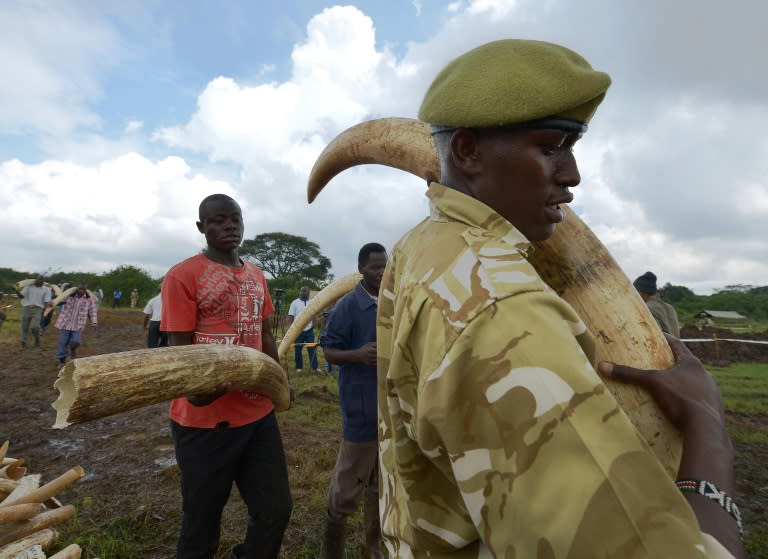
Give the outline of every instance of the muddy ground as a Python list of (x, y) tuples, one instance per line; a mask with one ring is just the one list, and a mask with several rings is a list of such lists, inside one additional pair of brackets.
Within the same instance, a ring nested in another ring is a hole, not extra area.
[[(73, 537), (86, 551), (82, 557), (164, 559), (173, 557), (179, 522), (180, 497), (178, 476), (167, 416), (168, 404), (160, 404), (62, 429), (52, 429), (56, 414), (50, 404), (59, 396), (53, 386), (58, 370), (55, 355), (57, 330), (52, 327), (42, 337), (40, 347), (19, 348), (17, 322), (7, 321), (0, 337), (0, 442), (10, 440), (9, 456), (25, 459), (31, 473), (41, 473), (44, 483), (79, 464), (86, 470), (85, 478), (61, 494), (60, 501), (80, 506), (75, 529), (64, 527), (62, 541)], [(312, 557), (323, 518), (311, 511), (322, 504), (314, 502), (329, 478), (340, 437), (338, 429), (320, 426), (310, 429), (279, 415), (291, 476), (294, 510), (282, 557)], [(100, 309), (98, 328), (88, 327), (78, 357), (145, 348), (146, 340), (142, 327), (143, 314), (139, 311)], [(223, 519), (223, 534), (220, 558), (244, 534), (245, 512), (238, 498), (231, 498)], [(303, 394), (301, 398), (336, 406), (336, 397), (321, 387)], [(318, 484), (308, 476), (313, 471), (324, 479)], [(117, 543), (122, 537), (126, 545)]]
[[(43, 337), (40, 347), (19, 348), (15, 322), (7, 322), (0, 337), (0, 441), (11, 440), (11, 456), (25, 458), (31, 472), (42, 473), (45, 482), (80, 463), (87, 476), (60, 496), (63, 502), (79, 505), (75, 540), (86, 548), (85, 558), (95, 557), (101, 548), (101, 558), (138, 557), (145, 559), (172, 558), (179, 517), (178, 477), (167, 420), (167, 404), (161, 404), (61, 430), (51, 429), (56, 416), (51, 404), (59, 394), (52, 387), (58, 371), (54, 356), (57, 331), (52, 327)], [(315, 557), (322, 519), (323, 493), (339, 441), (338, 429), (323, 426), (309, 427), (281, 415), (280, 420), (289, 464), (295, 509), (285, 539), (283, 558)], [(763, 445), (737, 445), (738, 498), (748, 522), (768, 523), (768, 449)], [(145, 344), (141, 311), (100, 309), (100, 326), (88, 329), (79, 356), (85, 356), (143, 348)], [(220, 557), (225, 557), (225, 549), (240, 538), (244, 520), (236, 499), (231, 499), (223, 520), (224, 534)], [(715, 360), (713, 344), (691, 344), (692, 349), (704, 360), (722, 362), (744, 360), (736, 344), (719, 343)], [(730, 416), (731, 426), (764, 428), (768, 418)], [(335, 397), (322, 387), (301, 394), (304, 400), (314, 398), (323, 405), (335, 404)], [(713, 333), (695, 330), (683, 332), (683, 337), (711, 337)], [(754, 353), (758, 361), (768, 363), (768, 345), (763, 353)], [(106, 540), (112, 541), (109, 554), (103, 551)], [(715, 332), (721, 338), (734, 336), (729, 332)], [(73, 538), (73, 530), (65, 530), (63, 538)], [(119, 543), (121, 538), (127, 542), (122, 552)]]

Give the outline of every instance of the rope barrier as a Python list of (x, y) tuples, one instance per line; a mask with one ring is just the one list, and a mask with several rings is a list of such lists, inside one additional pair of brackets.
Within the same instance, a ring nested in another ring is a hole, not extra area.
[(760, 344), (768, 345), (768, 341), (760, 340), (739, 339), (723, 338), (705, 338), (703, 339), (681, 339), (681, 341), (687, 343), (710, 342), (718, 342), (722, 341), (735, 342), (747, 343)]

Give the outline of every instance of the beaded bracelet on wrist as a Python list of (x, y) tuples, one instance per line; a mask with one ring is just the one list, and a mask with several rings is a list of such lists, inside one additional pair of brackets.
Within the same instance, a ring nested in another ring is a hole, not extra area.
[(676, 485), (681, 492), (688, 493), (696, 493), (716, 502), (734, 518), (736, 522), (740, 536), (744, 537), (742, 517), (739, 509), (735, 502), (723, 491), (719, 490), (713, 483), (704, 480), (682, 479), (676, 481)]

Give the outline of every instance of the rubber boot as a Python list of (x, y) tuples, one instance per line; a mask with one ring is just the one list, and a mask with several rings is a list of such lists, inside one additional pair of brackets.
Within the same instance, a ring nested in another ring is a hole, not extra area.
[(344, 554), (346, 533), (346, 516), (338, 516), (328, 511), (326, 517), (322, 546), (320, 556), (321, 559), (344, 559)]
[(370, 490), (366, 490), (364, 509), (364, 519), (365, 541), (366, 557), (369, 559), (384, 559), (384, 554), (382, 550), (379, 510), (378, 493)]

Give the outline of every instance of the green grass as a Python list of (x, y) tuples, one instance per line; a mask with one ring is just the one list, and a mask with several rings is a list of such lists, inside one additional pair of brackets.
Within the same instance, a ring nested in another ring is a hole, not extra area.
[(768, 508), (765, 501), (764, 491), (759, 490), (768, 484), (765, 463), (768, 458), (768, 364), (760, 363), (736, 363), (726, 368), (718, 367), (707, 367), (716, 377), (722, 393), (725, 408), (728, 415), (728, 429), (736, 449), (736, 466), (737, 498), (745, 520), (747, 535), (745, 542), (746, 556), (755, 559), (768, 557)]
[(723, 396), (725, 408), (731, 412), (748, 415), (761, 415), (768, 419), (768, 364), (758, 363), (736, 363), (726, 368), (718, 367), (707, 367), (716, 377)]

